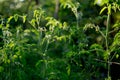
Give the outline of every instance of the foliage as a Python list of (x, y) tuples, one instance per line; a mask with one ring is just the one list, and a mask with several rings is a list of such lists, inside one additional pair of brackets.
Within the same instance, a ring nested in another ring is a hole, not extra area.
[[(55, 17), (50, 16), (54, 10), (53, 6), (49, 8), (50, 12), (47, 11), (47, 6), (50, 6), (50, 3), (54, 4), (54, 2), (48, 2), (47, 0), (45, 5), (41, 0), (41, 7), (38, 8), (39, 5), (35, 5), (35, 2), (31, 2), (30, 5), (27, 5), (27, 14), (23, 7), (15, 8), (15, 12), (10, 10), (13, 8), (8, 9), (12, 12), (9, 14), (5, 14), (4, 9), (0, 19), (0, 41), (1, 39), (0, 46), (0, 80), (109, 80), (114, 79), (110, 72), (110, 64), (119, 64), (119, 47), (120, 45), (119, 38), (120, 40), (119, 23), (120, 20), (115, 20), (118, 22), (110, 23), (110, 17), (112, 14), (112, 12), (117, 12), (119, 9), (119, 2), (111, 0), (101, 0), (101, 2), (97, 2), (100, 0), (85, 0), (89, 2), (87, 2), (76, 0), (60, 0), (60, 8), (61, 14), (59, 11), (59, 16), (64, 16), (58, 19), (53, 18)], [(16, 3), (14, 6), (18, 4), (24, 5), (27, 4), (27, 0), (19, 1), (11, 0), (12, 4)], [(19, 14), (17, 10), (21, 10), (20, 14)], [(37, 6), (32, 8), (32, 5)], [(67, 14), (68, 18), (64, 17)], [(10, 5), (5, 4), (6, 7)], [(2, 1), (0, 3), (6, 3)], [(70, 20), (70, 18), (73, 19), (73, 21)], [(90, 9), (86, 8), (90, 7)], [(88, 16), (91, 15), (93, 16)]]

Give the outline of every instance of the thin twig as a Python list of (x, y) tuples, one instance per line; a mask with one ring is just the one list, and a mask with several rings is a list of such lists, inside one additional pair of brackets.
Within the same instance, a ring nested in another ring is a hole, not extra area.
[(110, 65), (115, 64), (120, 65), (120, 63), (116, 62), (109, 62), (111, 61), (107, 62), (109, 61), (105, 61), (98, 59), (94, 59), (97, 61), (110, 64)]

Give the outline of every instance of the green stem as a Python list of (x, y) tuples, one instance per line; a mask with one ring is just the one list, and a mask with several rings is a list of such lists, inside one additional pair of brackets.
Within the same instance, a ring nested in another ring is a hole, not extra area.
[(77, 24), (76, 22), (77, 26), (77, 30), (79, 27), (79, 21), (78, 17), (76, 18)]
[(109, 13), (107, 17), (107, 21), (106, 32), (106, 50), (108, 50), (108, 38), (109, 34), (108, 36), (109, 32), (110, 20), (110, 15)]
[(107, 19), (106, 34), (106, 51), (108, 56), (107, 60), (108, 58), (107, 62), (108, 60), (108, 79), (110, 75), (110, 68), (109, 59), (109, 55), (110, 55), (108, 46), (109, 46), (108, 40), (109, 34), (108, 36), (109, 32), (110, 22), (110, 14), (108, 14)]

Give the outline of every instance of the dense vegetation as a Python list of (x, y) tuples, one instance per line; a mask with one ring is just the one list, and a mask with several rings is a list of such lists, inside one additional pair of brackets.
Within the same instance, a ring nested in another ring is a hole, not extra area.
[(41, 0), (0, 0), (0, 58), (0, 80), (115, 80), (120, 79), (120, 39), (120, 11), (119, 13), (120, 7), (120, 0), (45, 0), (47, 1)]

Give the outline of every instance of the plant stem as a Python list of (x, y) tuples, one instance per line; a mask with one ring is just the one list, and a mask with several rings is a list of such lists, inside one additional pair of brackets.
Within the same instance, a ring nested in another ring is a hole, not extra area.
[(109, 46), (108, 40), (109, 34), (108, 36), (109, 32), (110, 22), (110, 14), (108, 14), (107, 19), (106, 34), (106, 50), (108, 57), (107, 55), (108, 67), (108, 79), (110, 75), (110, 68), (109, 59), (109, 55), (110, 55), (108, 46)]
[(76, 21), (77, 28), (78, 30), (79, 26), (79, 21), (78, 16), (76, 19), (77, 23)]
[(109, 13), (107, 17), (107, 21), (106, 32), (106, 50), (108, 50), (108, 40), (109, 34), (108, 36), (109, 32), (110, 20), (110, 15)]

